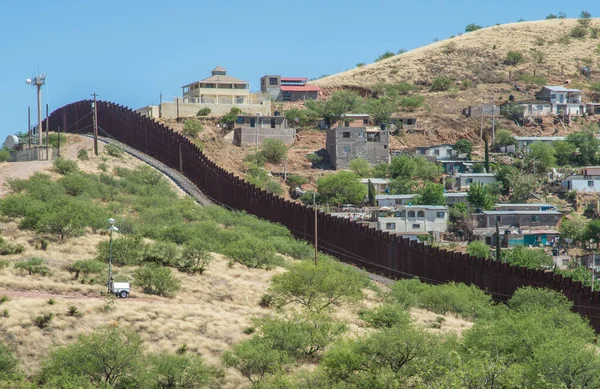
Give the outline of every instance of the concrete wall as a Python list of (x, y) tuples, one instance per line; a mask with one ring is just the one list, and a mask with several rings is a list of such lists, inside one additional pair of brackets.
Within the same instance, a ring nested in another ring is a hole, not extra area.
[(16, 150), (10, 151), (10, 157), (9, 162), (22, 162), (51, 159), (52, 160), (57, 157), (57, 149), (51, 148), (47, 151), (45, 147), (40, 148), (35, 148), (24, 150)]
[(485, 185), (496, 182), (496, 178), (495, 175), (487, 176), (481, 176), (471, 175), (463, 174), (465, 175), (449, 176), (446, 179), (446, 186), (448, 186), (452, 189), (461, 190), (467, 190), (473, 182), (479, 182)]
[[(425, 217), (384, 217), (378, 218), (378, 229), (379, 229), (385, 232), (396, 233), (412, 233), (447, 232), (448, 215), (448, 211), (441, 211), (425, 210)], [(445, 217), (437, 217), (437, 212), (443, 213)], [(388, 224), (393, 223), (393, 226)]]
[(240, 146), (260, 146), (265, 139), (278, 139), (289, 145), (294, 143), (296, 133), (295, 129), (277, 129), (253, 127), (254, 128), (246, 127), (234, 129), (234, 135), (233, 144)]
[[(472, 216), (476, 219), (478, 228), (490, 228), (495, 227), (496, 216), (500, 216), (500, 220), (498, 220), (500, 230), (511, 226), (524, 228), (539, 227), (556, 227), (561, 219), (561, 216), (553, 212), (552, 212), (547, 215), (541, 214), (532, 215), (528, 214), (508, 214), (498, 215), (476, 214)], [(533, 220), (532, 216), (539, 217), (539, 222)]]
[[(327, 135), (326, 148), (329, 154), (332, 166), (336, 169), (344, 169), (348, 168), (351, 160), (358, 158), (363, 158), (372, 164), (385, 163), (389, 162), (389, 135), (387, 131), (383, 131), (379, 132), (379, 141), (367, 141), (368, 134), (365, 127), (337, 127), (327, 130)], [(344, 138), (344, 134), (350, 135)]]
[[(587, 178), (579, 176), (580, 177), (572, 177), (567, 180), (562, 182), (562, 185), (569, 190), (574, 190), (580, 192), (586, 192), (593, 193), (600, 192), (600, 177), (595, 176)], [(593, 185), (588, 185), (591, 183)]]
[[(228, 113), (232, 107), (237, 107), (241, 109), (244, 114), (255, 115), (259, 114), (266, 116), (271, 115), (271, 102), (266, 100), (261, 104), (219, 104), (197, 103), (179, 103), (179, 117), (195, 117), (200, 109), (205, 108), (210, 108), (211, 112), (208, 116), (222, 116)], [(158, 118), (161, 110), (161, 117), (168, 119), (177, 119), (177, 103), (171, 102), (166, 102), (159, 106), (149, 106), (138, 109), (134, 112), (153, 118)]]

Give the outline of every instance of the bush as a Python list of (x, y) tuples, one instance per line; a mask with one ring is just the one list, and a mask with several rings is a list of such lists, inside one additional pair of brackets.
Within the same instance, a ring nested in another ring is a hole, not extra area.
[(9, 261), (5, 260), (0, 260), (0, 269), (3, 269), (8, 267), (9, 263)]
[(391, 52), (388, 51), (379, 56), (375, 61), (375, 62), (379, 62), (379, 61), (393, 57), (396, 55), (395, 53)]
[(38, 274), (42, 276), (46, 276), (49, 272), (48, 267), (44, 263), (44, 259), (34, 257), (28, 260), (20, 261), (14, 264), (15, 269), (21, 270), (26, 272), (30, 275)]
[(425, 290), (421, 297), (421, 303), (423, 307), (439, 314), (443, 314), (451, 312), (467, 319), (490, 318), (494, 317), (495, 312), (491, 297), (480, 289), (473, 285), (469, 286), (459, 283), (450, 282), (450, 283), (435, 286)]
[(36, 317), (34, 320), (34, 323), (38, 328), (43, 329), (48, 328), (54, 316), (54, 314), (52, 313), (48, 313)]
[(306, 159), (311, 163), (313, 167), (317, 166), (318, 164), (322, 162), (323, 158), (319, 155), (315, 153), (311, 153), (306, 156)]
[(59, 183), (63, 186), (67, 194), (73, 196), (78, 196), (84, 193), (86, 189), (90, 188), (90, 182), (87, 177), (80, 173), (72, 173), (67, 175), (60, 179)]
[(143, 263), (153, 263), (158, 264), (164, 266), (173, 266), (178, 263), (180, 255), (179, 248), (177, 244), (172, 242), (165, 242), (159, 241), (147, 246), (144, 254)]
[(197, 113), (197, 116), (207, 116), (211, 113), (211, 109), (207, 107), (203, 107), (205, 108), (201, 108)]
[(276, 255), (274, 248), (266, 242), (256, 237), (243, 237), (243, 238), (228, 245), (223, 251), (223, 255), (250, 268), (261, 268), (270, 269), (283, 263), (282, 259)]
[(541, 308), (545, 310), (559, 308), (567, 312), (572, 309), (573, 303), (565, 295), (559, 292), (543, 288), (527, 287), (523, 287), (516, 290), (513, 294), (508, 303), (508, 306), (513, 310), (518, 310), (529, 311), (537, 308)]
[(292, 174), (288, 174), (287, 179), (287, 181), (290, 187), (294, 188), (295, 187), (299, 187), (309, 182), (307, 178), (299, 175)]
[(73, 305), (71, 305), (68, 310), (67, 313), (68, 316), (75, 317), (82, 317), (83, 315), (83, 313), (79, 311), (77, 307)]
[[(130, 265), (138, 265), (142, 263), (145, 249), (145, 245), (139, 236), (126, 236), (113, 239), (112, 256), (112, 263), (119, 266)], [(103, 241), (98, 244), (98, 253), (97, 260), (107, 263), (109, 260), (109, 241)]]
[(8, 255), (21, 254), (24, 250), (25, 249), (23, 245), (19, 244), (12, 244), (5, 242), (0, 236), (0, 255)]
[(582, 39), (586, 37), (588, 32), (587, 28), (583, 26), (579, 25), (574, 27), (570, 30), (569, 35), (570, 37), (578, 39)]
[(515, 51), (511, 51), (507, 53), (507, 55), (505, 60), (505, 64), (514, 66), (522, 62), (524, 57), (522, 53)]
[(89, 158), (88, 153), (86, 149), (81, 149), (78, 151), (77, 158), (80, 160), (88, 160)]
[(452, 86), (453, 82), (451, 78), (444, 76), (437, 76), (433, 81), (430, 87), (431, 92), (432, 91), (447, 91)]
[(160, 355), (154, 355), (149, 358), (150, 366), (149, 376), (152, 383), (150, 387), (158, 389), (181, 388), (206, 388), (210, 387), (217, 373), (216, 369), (205, 365), (201, 358), (195, 355), (185, 355), (181, 354), (177, 355), (162, 354)]
[(195, 138), (196, 138), (198, 134), (204, 130), (204, 128), (202, 124), (198, 121), (194, 119), (190, 119), (185, 121), (183, 131), (182, 130), (183, 135), (188, 137)]
[(104, 148), (105, 152), (109, 155), (113, 157), (120, 157), (123, 153), (123, 148), (115, 144), (106, 144)]
[(488, 258), (490, 253), (490, 247), (485, 243), (481, 241), (473, 241), (468, 244), (467, 249), (467, 253), (470, 255), (475, 257)]
[(471, 23), (465, 27), (465, 32), (472, 32), (477, 30), (482, 29), (482, 26)]
[(135, 279), (137, 284), (142, 288), (145, 293), (167, 297), (173, 297), (180, 288), (180, 282), (173, 274), (169, 268), (155, 264), (147, 264), (135, 271)]
[[(50, 133), (49, 138), (49, 145), (54, 148), (58, 147), (59, 140), (59, 136), (58, 133)], [(66, 135), (62, 134), (60, 134), (60, 142), (63, 146), (67, 144), (67, 139)]]
[(419, 94), (414, 94), (416, 95), (409, 96), (405, 96), (399, 100), (399, 106), (410, 112), (415, 110), (423, 106), (425, 102), (425, 97)]
[(262, 144), (262, 148), (261, 153), (265, 158), (267, 162), (274, 163), (280, 163), (287, 155), (288, 148), (281, 140), (269, 138), (264, 140)]
[(8, 376), (16, 372), (18, 364), (18, 361), (13, 355), (9, 348), (4, 344), (0, 342), (0, 376)]
[(359, 317), (370, 325), (369, 326), (378, 329), (395, 327), (393, 326), (405, 327), (409, 326), (411, 322), (411, 318), (408, 312), (403, 307), (396, 304), (385, 304), (375, 308), (359, 312)]
[(55, 170), (59, 173), (64, 175), (77, 171), (78, 169), (77, 163), (75, 161), (66, 159), (61, 157), (60, 157), (56, 159), (55, 159), (53, 163), (54, 170)]
[(8, 162), (11, 158), (11, 156), (9, 150), (5, 148), (0, 148), (0, 163), (4, 162)]
[(251, 339), (238, 344), (223, 353), (222, 359), (225, 366), (234, 368), (238, 371), (254, 385), (256, 386), (264, 380), (267, 374), (272, 374), (280, 370), (281, 366), (285, 361), (285, 354), (273, 348), (269, 342), (257, 337)]
[(178, 270), (192, 275), (198, 272), (201, 276), (212, 260), (212, 254), (203, 248), (201, 244), (193, 244), (186, 245), (180, 258), (177, 266)]
[(90, 259), (88, 260), (81, 260), (75, 261), (72, 265), (68, 267), (68, 271), (75, 274), (74, 279), (78, 279), (81, 274), (84, 279), (88, 276), (93, 274), (97, 274), (102, 272), (106, 269), (106, 265), (102, 262), (94, 259)]

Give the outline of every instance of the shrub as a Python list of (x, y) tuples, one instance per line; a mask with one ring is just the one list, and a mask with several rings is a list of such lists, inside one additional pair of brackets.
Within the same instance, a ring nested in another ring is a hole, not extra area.
[[(129, 265), (138, 265), (142, 263), (145, 249), (145, 245), (139, 236), (125, 236), (114, 239), (113, 238), (112, 257), (113, 264), (120, 266)], [(108, 263), (109, 257), (109, 241), (103, 241), (98, 244), (98, 253), (97, 260)]]
[(315, 153), (311, 153), (306, 156), (306, 159), (311, 163), (313, 167), (317, 166), (318, 164), (322, 162), (323, 158), (319, 155)]
[(578, 19), (578, 21), (579, 25), (585, 28), (589, 27), (589, 26), (591, 22), (591, 14), (588, 12), (584, 10), (585, 11), (581, 11), (580, 15), (580, 19)]
[(54, 159), (53, 165), (54, 169), (55, 170), (59, 173), (64, 175), (77, 171), (78, 169), (77, 163), (75, 161), (66, 159), (61, 157)]
[(482, 26), (471, 23), (465, 27), (465, 32), (472, 32), (478, 30), (482, 28)]
[(78, 196), (84, 193), (85, 190), (89, 188), (90, 182), (84, 174), (78, 173), (72, 173), (67, 175), (60, 179), (60, 183), (64, 188), (67, 194), (74, 196)]
[(414, 94), (416, 95), (409, 96), (405, 96), (399, 100), (399, 106), (410, 112), (415, 110), (420, 107), (424, 105), (425, 101), (425, 97), (419, 94)]
[(52, 313), (49, 313), (38, 316), (34, 319), (34, 323), (38, 328), (43, 329), (47, 328), (50, 324), (54, 316), (54, 314)]
[(579, 25), (574, 27), (570, 30), (569, 35), (570, 37), (578, 39), (582, 39), (586, 37), (588, 32), (587, 28), (583, 26)]
[(377, 329), (384, 328), (390, 328), (396, 326), (404, 327), (409, 326), (411, 322), (411, 318), (408, 312), (403, 307), (396, 304), (386, 304), (375, 308), (359, 312), (359, 317), (366, 322), (372, 327)]
[(361, 67), (365, 66), (365, 63), (361, 62), (360, 62), (356, 64), (356, 67)]
[(197, 116), (207, 116), (211, 113), (211, 109), (207, 107), (203, 107), (205, 108), (201, 108), (197, 113)]
[(201, 276), (212, 260), (212, 255), (199, 244), (188, 244), (184, 249), (177, 266), (178, 270), (192, 275), (198, 272)]
[(47, 300), (48, 305), (54, 305), (56, 304), (56, 300), (53, 298), (49, 298), (51, 299)]
[(511, 65), (515, 66), (523, 61), (523, 54), (519, 52), (515, 51), (511, 51), (509, 52), (508, 52), (506, 57), (505, 62), (507, 65)]
[(283, 141), (276, 139), (269, 138), (264, 140), (262, 146), (261, 154), (263, 155), (267, 162), (274, 163), (280, 163), (287, 155), (288, 148)]
[(290, 187), (299, 187), (309, 182), (307, 178), (302, 176), (293, 174), (289, 174), (287, 177), (287, 181)]
[(274, 248), (266, 242), (256, 237), (243, 237), (243, 238), (230, 244), (223, 250), (223, 254), (229, 258), (250, 268), (262, 268), (269, 269), (282, 264), (282, 259), (276, 255)]
[(9, 150), (5, 148), (0, 148), (0, 163), (4, 162), (8, 162), (11, 158), (11, 156)]
[(4, 309), (3, 311), (2, 309), (1, 315), (2, 317), (7, 318), (9, 317), (9, 313), (8, 309)]
[(9, 261), (5, 260), (0, 260), (0, 269), (4, 269), (4, 268), (8, 267), (9, 263)]
[(0, 255), (11, 255), (18, 254), (22, 253), (25, 249), (23, 245), (19, 244), (13, 244), (5, 242), (0, 237)]
[(229, 350), (225, 351), (222, 358), (225, 366), (234, 368), (238, 371), (253, 384), (257, 386), (264, 380), (267, 374), (271, 374), (276, 372), (281, 368), (281, 364), (285, 362), (285, 354), (276, 349), (274, 349), (270, 343), (258, 337), (254, 337), (249, 340), (245, 341), (234, 346)]
[(83, 315), (83, 313), (79, 311), (77, 307), (73, 305), (72, 305), (70, 306), (69, 307), (67, 313), (68, 316), (75, 317), (82, 317)]
[(66, 135), (62, 134), (61, 133), (59, 137), (59, 134), (55, 133), (50, 133), (49, 136), (49, 140), (48, 142), (50, 146), (55, 148), (58, 147), (59, 139), (60, 137), (60, 144), (65, 145), (66, 145), (67, 141), (67, 139)]
[(123, 148), (115, 144), (106, 144), (104, 148), (105, 152), (110, 156), (115, 157), (120, 157), (123, 153)]
[(74, 279), (78, 279), (81, 273), (83, 279), (85, 279), (87, 276), (100, 273), (104, 271), (106, 267), (105, 263), (92, 259), (87, 260), (81, 260), (75, 261), (72, 265), (68, 267), (68, 271), (75, 274)]
[(485, 243), (481, 241), (473, 241), (468, 244), (467, 249), (467, 253), (470, 255), (475, 257), (488, 258), (490, 253), (490, 247)]
[(530, 287), (521, 287), (514, 292), (508, 303), (509, 309), (528, 311), (536, 308), (549, 309), (561, 308), (566, 312), (572, 308), (573, 304), (564, 294), (549, 289)]
[(491, 297), (480, 289), (473, 285), (469, 286), (462, 284), (452, 282), (445, 284), (436, 286), (425, 290), (420, 299), (423, 308), (429, 309), (436, 313), (441, 314), (451, 312), (468, 319), (487, 318), (492, 318), (495, 312)]
[[(8, 347), (2, 343), (0, 343), (0, 376), (5, 376), (3, 375), (9, 376), (17, 371), (18, 364), (18, 360), (14, 357), (12, 353)], [(4, 316), (8, 318), (8, 315)]]
[(10, 301), (10, 297), (6, 296), (7, 295), (3, 295), (1, 296), (0, 297), (0, 304), (6, 303), (6, 302)]
[(207, 388), (212, 386), (217, 370), (204, 364), (203, 360), (198, 355), (185, 355), (181, 354), (177, 355), (162, 354), (160, 355), (154, 355), (149, 358), (150, 366), (149, 376), (152, 383), (151, 388), (161, 389), (176, 388)]
[(600, 28), (598, 27), (592, 27), (588, 30), (590, 30), (590, 35), (593, 39), (597, 39), (599, 37), (600, 33)]
[(388, 51), (379, 56), (375, 61), (376, 62), (390, 58), (396, 55), (395, 53), (391, 52)]
[(105, 163), (103, 162), (98, 165), (98, 169), (104, 172), (106, 172), (108, 169), (108, 165)]
[(46, 276), (49, 272), (48, 267), (44, 263), (44, 259), (34, 257), (27, 260), (20, 261), (14, 264), (15, 269), (21, 270), (26, 272), (30, 275), (38, 274), (42, 276)]
[(86, 149), (81, 149), (78, 151), (77, 158), (80, 160), (88, 160), (89, 158), (88, 153)]
[(135, 279), (138, 285), (143, 289), (145, 293), (168, 297), (173, 297), (180, 288), (180, 282), (173, 274), (169, 268), (155, 264), (147, 264), (135, 271)]
[(198, 134), (204, 130), (203, 126), (199, 121), (194, 119), (190, 119), (185, 121), (183, 131), (182, 130), (183, 135), (188, 136), (186, 137), (196, 138)]
[(430, 87), (431, 92), (432, 91), (447, 91), (452, 86), (453, 82), (451, 78), (444, 76), (437, 76), (433, 81)]
[(172, 266), (178, 263), (179, 258), (180, 254), (178, 245), (172, 242), (164, 242), (160, 241), (150, 245), (147, 245), (144, 255), (143, 262), (146, 263), (155, 263), (164, 266)]

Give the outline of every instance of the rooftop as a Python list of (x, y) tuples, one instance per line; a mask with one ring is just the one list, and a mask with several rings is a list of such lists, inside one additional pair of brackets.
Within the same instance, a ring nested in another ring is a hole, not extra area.
[(366, 184), (370, 181), (374, 184), (380, 184), (380, 185), (389, 183), (389, 179), (375, 178), (363, 178), (365, 179), (361, 179), (360, 182)]
[(544, 86), (544, 88), (548, 89), (555, 92), (578, 92), (580, 93), (581, 91), (577, 89), (569, 89), (562, 86)]
[(284, 82), (305, 82), (309, 80), (307, 78), (299, 77), (281, 77), (281, 81)]
[(520, 141), (551, 141), (564, 140), (567, 138), (564, 136), (514, 136), (515, 140)]
[(516, 204), (508, 203), (501, 203), (499, 204), (495, 204), (495, 207), (517, 207), (515, 208), (522, 207), (534, 207), (532, 206), (539, 207), (549, 207), (556, 208), (556, 206), (552, 204), (536, 203), (514, 203)]
[(463, 177), (461, 176), (476, 177), (492, 177), (496, 175), (495, 173), (457, 173), (453, 176)]
[(196, 84), (200, 82), (206, 83), (225, 84), (237, 83), (238, 84), (250, 84), (246, 81), (242, 80), (226, 75), (226, 69), (218, 66), (211, 71), (212, 75), (200, 81), (198, 81), (182, 86), (184, 88)]
[(296, 92), (317, 92), (321, 91), (321, 88), (317, 86), (309, 85), (281, 85), (281, 90), (283, 91)]
[(562, 215), (562, 213), (557, 211), (536, 211), (532, 210), (530, 211), (483, 211), (482, 213), (486, 215), (558, 215)]

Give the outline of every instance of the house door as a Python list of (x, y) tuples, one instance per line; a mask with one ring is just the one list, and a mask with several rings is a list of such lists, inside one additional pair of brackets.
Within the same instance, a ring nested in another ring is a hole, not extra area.
[(559, 101), (562, 105), (563, 102), (564, 104), (565, 98), (563, 94), (559, 94)]
[(250, 118), (250, 127), (256, 127), (256, 119), (254, 118)]

